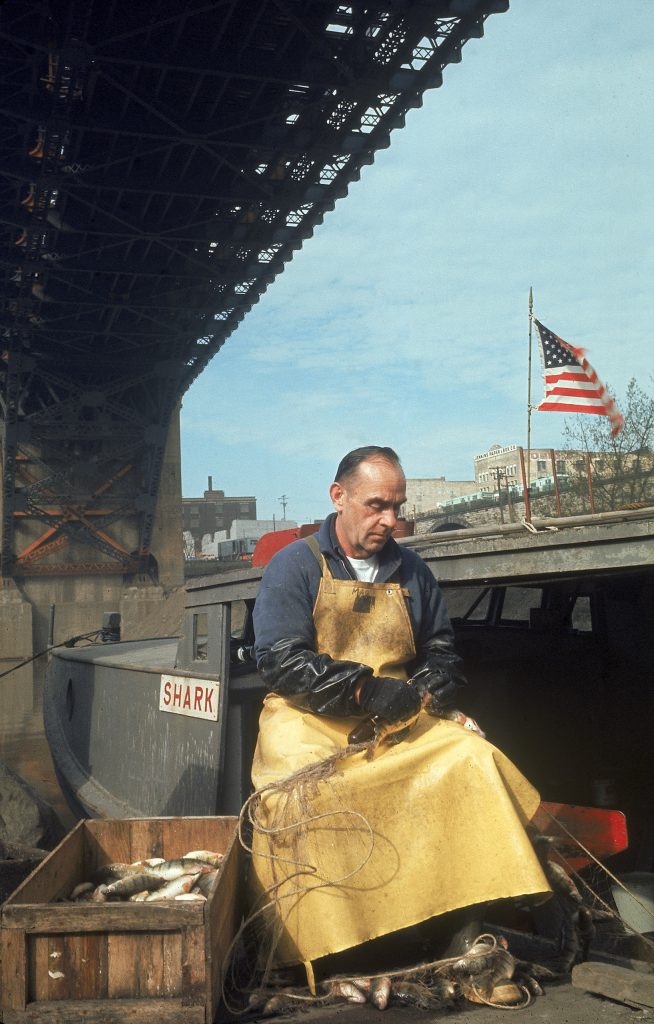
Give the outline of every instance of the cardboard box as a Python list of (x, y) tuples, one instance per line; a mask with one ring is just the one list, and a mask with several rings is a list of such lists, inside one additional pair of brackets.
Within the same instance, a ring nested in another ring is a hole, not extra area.
[[(157, 1024), (212, 1024), (219, 1004), (225, 956), (241, 920), (243, 857), (237, 834), (237, 817), (205, 817), (197, 818), (161, 818), (81, 821), (2, 905), (0, 934), (2, 967), (0, 998), (3, 1023), (34, 1022), (53, 1024), (124, 1024), (124, 1020)], [(130, 862), (154, 856), (172, 859), (199, 848), (226, 853), (216, 885), (207, 902), (95, 903), (58, 902), (66, 899), (76, 884), (88, 879), (99, 866), (113, 862)]]

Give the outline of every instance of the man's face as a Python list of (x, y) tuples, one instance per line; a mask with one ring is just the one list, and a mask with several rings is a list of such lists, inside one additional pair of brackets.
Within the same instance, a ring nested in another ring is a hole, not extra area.
[(381, 458), (372, 458), (361, 463), (355, 472), (341, 483), (335, 482), (330, 489), (330, 495), (337, 513), (336, 534), (339, 542), (346, 555), (356, 558), (366, 558), (380, 551), (388, 541), (396, 524), (401, 505), (406, 501), (406, 484), (404, 474), (400, 468)]

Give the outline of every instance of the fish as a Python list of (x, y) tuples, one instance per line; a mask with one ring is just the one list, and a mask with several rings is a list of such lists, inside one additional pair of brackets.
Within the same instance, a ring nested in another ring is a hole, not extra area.
[(102, 883), (108, 883), (138, 872), (144, 869), (141, 867), (136, 867), (130, 864), (124, 863), (111, 863), (99, 867), (92, 875), (91, 879), (96, 885)]
[(328, 993), (333, 996), (345, 998), (349, 1003), (362, 1004), (367, 1001), (366, 995), (357, 985), (350, 981), (333, 982)]
[(371, 992), (372, 988), (372, 979), (364, 977), (358, 977), (351, 979), (352, 983), (363, 992), (363, 993), (367, 995)]
[(207, 873), (214, 870), (210, 864), (202, 864), (195, 860), (183, 858), (179, 859), (167, 860), (155, 867), (156, 874), (168, 881), (192, 872), (196, 874)]
[(413, 1006), (419, 1009), (426, 1010), (435, 1009), (443, 1005), (445, 1001), (439, 994), (433, 993), (429, 987), (423, 983), (400, 980), (392, 983), (391, 999), (395, 1003)]
[(214, 871), (201, 873), (198, 877), (194, 887), (194, 890), (206, 897), (208, 897), (212, 891), (218, 878), (218, 870)]
[(155, 891), (160, 888), (165, 884), (165, 880), (159, 875), (142, 872), (138, 872), (135, 874), (129, 875), (110, 884), (105, 887), (105, 896), (108, 898), (124, 898), (129, 897), (143, 891)]
[(200, 902), (206, 902), (206, 897), (200, 893), (192, 891), (180, 893), (173, 898), (177, 901)]
[(70, 901), (76, 901), (89, 899), (95, 887), (92, 882), (82, 882), (73, 889), (69, 897)]
[(185, 860), (192, 860), (201, 862), (210, 865), (215, 868), (219, 868), (224, 860), (224, 854), (205, 850), (197, 850), (186, 853), (183, 858)]
[(146, 898), (146, 902), (172, 899), (179, 894), (190, 892), (196, 880), (197, 876), (200, 872), (193, 874), (179, 875), (167, 881), (162, 888), (150, 893)]
[(380, 1010), (384, 1010), (387, 1008), (391, 991), (391, 981), (389, 977), (384, 976), (373, 979), (371, 988), (370, 1001)]

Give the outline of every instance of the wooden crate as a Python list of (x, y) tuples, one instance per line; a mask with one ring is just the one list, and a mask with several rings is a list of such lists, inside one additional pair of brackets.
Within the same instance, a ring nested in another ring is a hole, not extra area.
[[(211, 1024), (218, 1008), (225, 954), (240, 922), (243, 866), (242, 850), (236, 835), (236, 817), (82, 820), (2, 905), (0, 934), (2, 966), (0, 1003), (3, 1023), (34, 1022), (53, 1024), (122, 1024), (126, 1021), (162, 1024)], [(129, 862), (148, 857), (176, 858), (199, 848), (227, 854), (214, 890), (207, 902), (101, 903), (57, 903), (105, 862)]]

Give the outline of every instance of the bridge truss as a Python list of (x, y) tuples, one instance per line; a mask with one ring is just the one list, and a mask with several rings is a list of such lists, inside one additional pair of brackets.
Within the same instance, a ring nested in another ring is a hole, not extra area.
[(302, 0), (6, 0), (0, 8), (0, 397), (3, 431), (1, 576), (5, 577), (116, 572), (151, 573), (152, 528), (169, 423), (181, 396), (378, 150), (386, 147), (410, 108), (420, 106), (424, 90), (441, 85), (444, 66), (459, 61), (466, 40), (481, 36), (487, 16), (508, 9), (508, 0), (382, 0), (373, 3)]

